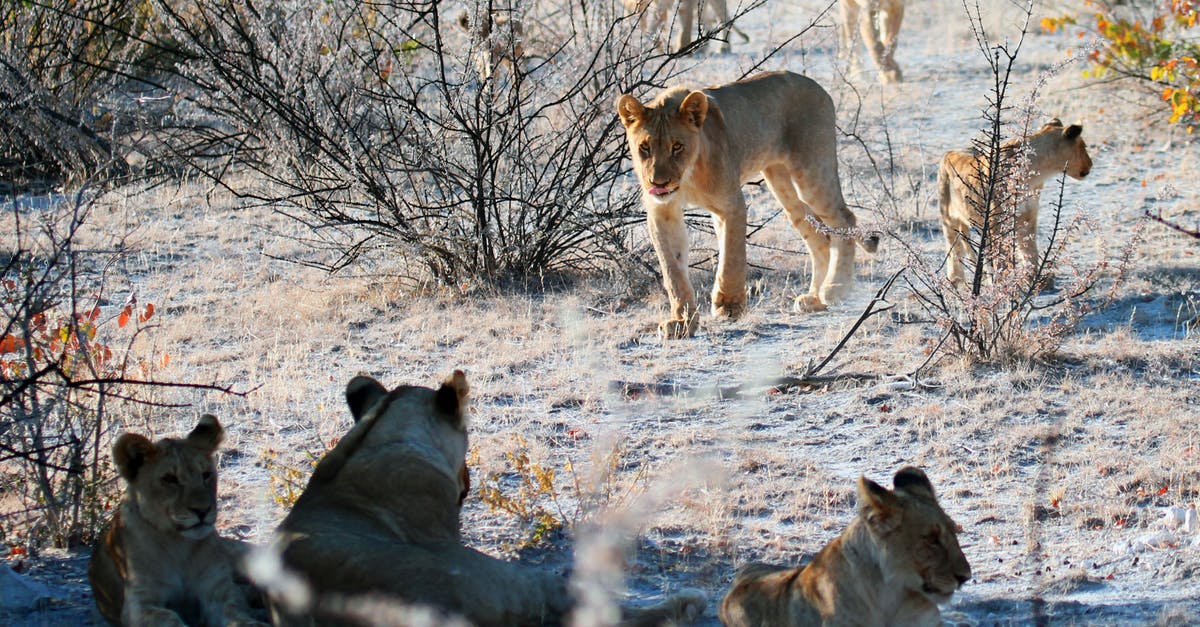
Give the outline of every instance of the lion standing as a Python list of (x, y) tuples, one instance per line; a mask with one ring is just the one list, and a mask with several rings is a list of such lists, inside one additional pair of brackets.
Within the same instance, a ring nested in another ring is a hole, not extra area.
[[(1089, 174), (1093, 164), (1082, 137), (1082, 125), (1065, 126), (1056, 117), (1032, 135), (1006, 142), (1001, 146), (998, 161), (1001, 171), (991, 178), (988, 157), (975, 151), (948, 151), (941, 161), (938, 174), (940, 219), (948, 250), (946, 267), (948, 279), (957, 285), (966, 285), (964, 266), (974, 259), (977, 248), (971, 237), (972, 228), (979, 230), (983, 227), (987, 182), (1012, 184), (1024, 188), (1012, 193), (992, 192), (991, 206), (986, 208), (990, 234), (989, 241), (995, 242), (1006, 236), (1014, 238), (1018, 261), (1031, 268), (1039, 262), (1036, 242), (1040, 193), (1047, 179), (1062, 171), (1079, 181)], [(1000, 197), (1007, 201), (1019, 201), (1013, 222), (1005, 223)], [(1045, 287), (1053, 282), (1046, 276)]]
[[(797, 311), (819, 311), (847, 295), (854, 281), (854, 230), (857, 220), (843, 199), (838, 172), (834, 105), (828, 93), (812, 79), (785, 71), (765, 73), (732, 84), (695, 91), (682, 87), (669, 88), (645, 106), (629, 93), (617, 99), (617, 112), (624, 125), (647, 216), (651, 239), (658, 255), (672, 315), (659, 325), (668, 338), (690, 337), (698, 327), (697, 301), (688, 276), (688, 243), (684, 212), (691, 205), (711, 211), (719, 243), (717, 276), (712, 295), (712, 315), (736, 318), (742, 314), (747, 304), (746, 277), (747, 206), (740, 185), (760, 172), (809, 250), (814, 267), (809, 292), (795, 299)], [(868, 252), (876, 249), (876, 238), (860, 242)]]
[(895, 49), (905, 9), (905, 0), (840, 0), (841, 17), (840, 36), (842, 54), (856, 61), (857, 57), (858, 43), (854, 34), (857, 28), (873, 62), (880, 73), (880, 78), (883, 83), (897, 83), (902, 81), (902, 73), (894, 58)]

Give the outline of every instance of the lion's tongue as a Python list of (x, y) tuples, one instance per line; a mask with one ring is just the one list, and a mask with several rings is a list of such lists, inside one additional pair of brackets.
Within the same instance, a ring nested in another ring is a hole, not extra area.
[(664, 195), (669, 194), (671, 190), (664, 187), (656, 187), (658, 186), (649, 188), (648, 193), (652, 195)]

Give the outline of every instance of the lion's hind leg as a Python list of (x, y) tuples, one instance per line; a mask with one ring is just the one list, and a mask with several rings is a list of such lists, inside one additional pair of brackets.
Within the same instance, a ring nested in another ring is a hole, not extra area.
[(708, 600), (702, 591), (695, 589), (686, 589), (669, 597), (657, 605), (641, 608), (622, 608), (620, 627), (656, 627), (660, 625), (679, 623), (688, 624), (692, 623), (702, 615)]
[(807, 160), (807, 167), (793, 166), (789, 171), (804, 201), (824, 227), (822, 233), (827, 250), (827, 271), (818, 288), (821, 302), (827, 305), (843, 300), (849, 293), (854, 284), (855, 240), (852, 232), (858, 220), (846, 205), (842, 195), (837, 171), (836, 152), (832, 145), (833, 140), (830, 136), (830, 146), (826, 154), (827, 160), (821, 161), (815, 157)]
[(820, 290), (828, 273), (830, 249), (830, 237), (821, 231), (812, 221), (816, 217), (811, 207), (800, 198), (788, 170), (782, 166), (771, 166), (762, 172), (770, 190), (783, 207), (792, 225), (801, 235), (812, 259), (813, 269), (808, 293), (797, 297), (794, 303), (794, 310), (802, 312), (822, 311), (827, 308), (821, 297)]

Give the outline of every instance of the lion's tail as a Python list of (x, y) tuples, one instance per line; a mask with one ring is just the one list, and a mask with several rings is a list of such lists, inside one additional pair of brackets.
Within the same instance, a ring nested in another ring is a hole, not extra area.
[(643, 608), (622, 608), (622, 614), (621, 627), (656, 627), (660, 625), (676, 623), (691, 624), (702, 615), (707, 603), (707, 598), (703, 591), (692, 588), (687, 588), (669, 597), (657, 605)]
[(951, 185), (952, 179), (955, 175), (948, 153), (941, 161), (939, 166), (937, 180), (939, 196), (939, 211), (943, 217), (947, 216), (949, 211), (951, 199)]

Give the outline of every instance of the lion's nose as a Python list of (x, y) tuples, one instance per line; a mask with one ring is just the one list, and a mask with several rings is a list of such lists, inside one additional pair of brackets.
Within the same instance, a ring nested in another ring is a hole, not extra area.
[(957, 575), (956, 573), (955, 577), (958, 582), (960, 587), (964, 584), (970, 579), (970, 575)]
[(195, 507), (189, 509), (196, 515), (198, 519), (202, 521), (206, 519), (207, 514), (211, 511), (212, 507), (198, 508), (193, 508)]

